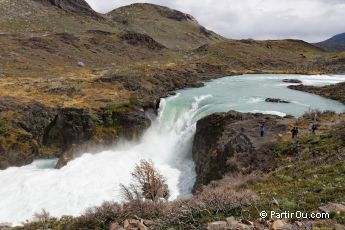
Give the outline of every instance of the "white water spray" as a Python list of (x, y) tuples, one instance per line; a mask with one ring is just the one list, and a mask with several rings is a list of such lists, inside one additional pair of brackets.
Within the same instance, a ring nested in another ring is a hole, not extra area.
[(119, 183), (130, 184), (130, 173), (136, 164), (142, 159), (152, 159), (156, 166), (166, 178), (171, 192), (171, 199), (189, 195), (195, 179), (194, 165), (190, 155), (193, 135), (195, 131), (195, 124), (200, 102), (210, 96), (196, 97), (191, 106), (184, 108), (169, 107), (169, 101), (173, 100), (180, 95), (171, 98), (162, 100), (159, 116), (144, 135), (139, 143), (126, 143), (111, 150), (95, 154), (85, 154), (71, 162), (66, 166), (59, 170), (52, 168), (56, 160), (37, 161), (30, 165), (18, 168), (11, 168), (0, 172), (0, 222), (11, 222), (18, 225), (23, 221), (32, 219), (34, 213), (39, 212), (43, 209), (47, 210), (52, 216), (59, 217), (63, 215), (81, 215), (87, 208), (100, 205), (105, 201), (120, 201)]

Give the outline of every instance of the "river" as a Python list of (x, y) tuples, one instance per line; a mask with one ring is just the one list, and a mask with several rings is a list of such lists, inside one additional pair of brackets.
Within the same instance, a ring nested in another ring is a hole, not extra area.
[[(205, 87), (181, 90), (174, 96), (162, 100), (158, 117), (153, 118), (153, 123), (138, 143), (123, 142), (106, 151), (95, 154), (87, 153), (74, 160), (61, 169), (53, 169), (57, 160), (40, 160), (23, 167), (13, 167), (6, 170), (0, 171), (0, 222), (9, 222), (17, 225), (26, 220), (31, 220), (35, 212), (39, 212), (44, 209), (57, 218), (63, 215), (80, 215), (89, 207), (101, 205), (103, 201), (120, 201), (119, 183), (130, 184), (130, 173), (136, 164), (142, 159), (151, 159), (166, 178), (171, 192), (171, 199), (189, 196), (195, 179), (194, 165), (191, 156), (192, 141), (195, 131), (195, 124), (199, 119), (215, 112), (222, 112), (233, 110), (244, 112), (258, 112), (283, 116), (287, 114), (298, 116), (311, 109), (328, 110), (339, 112), (345, 112), (345, 105), (335, 101), (326, 99), (316, 95), (291, 90), (286, 87), (291, 84), (282, 82), (284, 78), (301, 79), (305, 85), (325, 85), (345, 81), (345, 76), (339, 76), (263, 75), (246, 75), (220, 78), (206, 83)], [(276, 104), (264, 102), (267, 97), (284, 99), (293, 102), (289, 104)]]

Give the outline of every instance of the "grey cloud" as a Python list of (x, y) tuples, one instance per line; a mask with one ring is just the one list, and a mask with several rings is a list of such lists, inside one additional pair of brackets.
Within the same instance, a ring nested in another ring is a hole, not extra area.
[(122, 6), (138, 2), (147, 2), (167, 6), (190, 14), (197, 18), (201, 24), (228, 38), (242, 39), (243, 38), (268, 39), (296, 38), (312, 42), (323, 40), (338, 33), (345, 32), (345, 0), (243, 0), (173, 0), (169, 1), (159, 0), (150, 0), (144, 1), (138, 0), (134, 1), (130, 0), (87, 0), (90, 5), (97, 11), (104, 13), (116, 8)]

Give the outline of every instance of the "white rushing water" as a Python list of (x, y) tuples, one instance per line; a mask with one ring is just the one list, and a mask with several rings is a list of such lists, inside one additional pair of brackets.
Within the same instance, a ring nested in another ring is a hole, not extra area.
[[(228, 77), (208, 82), (204, 88), (180, 90), (175, 96), (162, 100), (159, 115), (144, 135), (139, 143), (122, 143), (108, 150), (95, 154), (85, 154), (71, 162), (60, 170), (54, 169), (56, 160), (42, 160), (23, 167), (15, 167), (0, 171), (0, 222), (10, 222), (18, 225), (23, 221), (32, 219), (34, 213), (45, 209), (53, 216), (59, 217), (63, 215), (81, 215), (87, 208), (99, 205), (104, 201), (120, 201), (119, 188), (120, 183), (126, 184), (130, 183), (130, 173), (136, 164), (142, 159), (151, 159), (166, 178), (171, 192), (171, 199), (189, 195), (195, 179), (194, 165), (191, 156), (192, 141), (195, 131), (195, 124), (201, 118), (212, 113), (227, 111), (232, 109), (243, 112), (260, 112), (281, 115), (290, 114), (299, 116), (310, 109), (333, 110), (339, 112), (344, 112), (345, 108), (343, 104), (314, 95), (287, 89), (287, 84), (281, 82), (283, 78), (297, 78), (310, 85), (323, 85), (345, 81), (345, 76), (311, 76), (289, 75), (243, 75), (245, 76)], [(274, 97), (291, 101), (291, 104), (275, 104), (263, 102), (268, 97)]]

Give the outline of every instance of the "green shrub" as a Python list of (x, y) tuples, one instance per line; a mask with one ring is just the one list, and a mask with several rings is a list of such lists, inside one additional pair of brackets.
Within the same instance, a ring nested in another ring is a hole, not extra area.
[(9, 126), (6, 121), (2, 118), (0, 116), (0, 134), (4, 134), (5, 133), (9, 130)]

